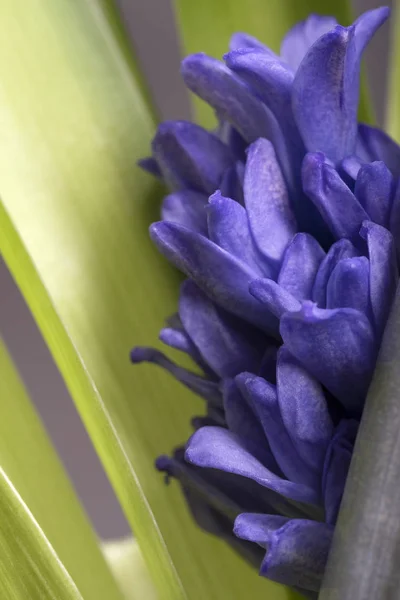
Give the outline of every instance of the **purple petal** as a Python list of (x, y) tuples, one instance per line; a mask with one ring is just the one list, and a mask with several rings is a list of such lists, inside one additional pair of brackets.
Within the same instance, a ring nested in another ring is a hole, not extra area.
[(300, 456), (284, 424), (282, 417), (277, 395), (276, 388), (262, 378), (248, 373), (241, 373), (235, 380), (239, 388), (261, 423), (273, 454), (282, 472), (292, 481), (300, 484), (304, 484), (316, 490), (314, 502), (318, 504), (319, 486), (319, 477)]
[(340, 177), (336, 170), (327, 163), (323, 154), (319, 153), (310, 153), (305, 156), (302, 169), (303, 187), (305, 192), (315, 204), (336, 239), (347, 238), (352, 240), (356, 246), (360, 244), (359, 232), (362, 222), (369, 218), (364, 209)]
[(304, 148), (295, 123), (293, 117), (291, 103), (291, 93), (294, 76), (292, 70), (279, 58), (262, 51), (251, 49), (242, 49), (225, 54), (224, 58), (229, 68), (239, 75), (256, 93), (263, 103), (272, 111), (289, 140), (291, 146), (295, 146), (304, 153)]
[(195, 124), (184, 121), (165, 121), (159, 126), (152, 144), (153, 153), (162, 172), (164, 178), (170, 187), (174, 189), (187, 188), (207, 194), (213, 193), (219, 186), (223, 173), (233, 162), (233, 156), (227, 147), (214, 135)]
[(302, 368), (296, 359), (289, 352), (284, 346), (279, 350), (277, 366), (277, 391), (279, 404), (283, 422), (296, 450), (304, 461), (318, 474), (322, 473), (322, 468), (327, 448), (333, 432), (333, 424), (329, 414), (326, 400), (320, 384), (306, 371)]
[(244, 196), (251, 229), (257, 246), (267, 259), (272, 267), (278, 269), (287, 245), (296, 231), (296, 222), (291, 208), (287, 190), (272, 144), (263, 138), (254, 143), (249, 148), (244, 181)]
[(278, 284), (298, 300), (311, 299), (314, 281), (320, 265), (325, 256), (324, 252), (316, 240), (311, 236), (305, 233), (297, 233), (286, 249), (278, 279)]
[(239, 204), (244, 205), (244, 194), (243, 190), (244, 174), (244, 164), (239, 161), (237, 163), (226, 170), (221, 181), (220, 190), (222, 195), (236, 200)]
[(256, 38), (246, 33), (240, 32), (236, 32), (231, 36), (230, 41), (229, 47), (230, 51), (232, 51), (246, 48), (251, 49), (256, 49), (267, 53), (272, 56), (277, 57), (275, 53), (262, 43)]
[(237, 435), (244, 448), (272, 472), (276, 474), (282, 474), (272, 453), (260, 423), (246, 401), (234, 380), (226, 380), (223, 389), (223, 397), (226, 420), (229, 430)]
[(334, 17), (311, 14), (307, 19), (298, 23), (288, 31), (282, 42), (280, 52), (281, 56), (290, 66), (295, 72), (309, 49), (319, 37), (331, 30), (337, 25), (337, 21)]
[(202, 427), (189, 440), (185, 455), (187, 461), (201, 467), (206, 467), (220, 470), (242, 476), (250, 479), (265, 487), (296, 501), (308, 503), (313, 503), (316, 499), (315, 491), (304, 485), (282, 479), (270, 471), (265, 467), (243, 447), (236, 435), (225, 429), (217, 427)]
[(229, 253), (247, 263), (256, 273), (272, 276), (272, 270), (261, 260), (254, 243), (250, 229), (248, 216), (246, 211), (242, 206), (232, 199), (223, 197), (218, 190), (210, 197), (207, 209), (208, 227), (208, 231), (210, 240)]
[(218, 136), (225, 145), (230, 149), (232, 154), (237, 161), (245, 161), (247, 144), (246, 142), (240, 134), (228, 121), (224, 121), (223, 119), (219, 119)]
[(341, 161), (339, 170), (343, 171), (351, 180), (355, 181), (361, 168), (364, 163), (359, 157), (354, 155), (350, 155)]
[(164, 327), (160, 332), (158, 336), (161, 342), (162, 342), (171, 348), (174, 348), (183, 352), (189, 356), (203, 369), (208, 373), (209, 369), (208, 365), (206, 365), (200, 353), (186, 332), (181, 329), (174, 329), (171, 327)]
[(179, 306), (179, 312), (186, 331), (207, 364), (221, 377), (232, 377), (244, 370), (256, 370), (260, 368), (267, 341), (265, 337), (257, 330), (215, 306), (211, 301), (197, 286), (194, 282), (188, 280), (182, 284)]
[(262, 103), (251, 94), (246, 84), (226, 66), (221, 62), (202, 53), (187, 56), (182, 62), (181, 73), (188, 88), (217, 110), (220, 117), (232, 123), (249, 144), (261, 136), (269, 138), (274, 137), (272, 132), (276, 126)]
[(208, 203), (208, 196), (189, 190), (181, 190), (168, 195), (164, 198), (162, 206), (161, 215), (163, 220), (178, 223), (194, 231), (203, 235), (207, 235), (208, 231), (207, 226), (207, 215), (205, 209)]
[(395, 177), (400, 177), (400, 146), (383, 131), (379, 129), (361, 123), (358, 127), (357, 154), (367, 162), (378, 161), (383, 161)]
[(389, 228), (394, 238), (396, 249), (397, 255), (397, 259), (400, 265), (400, 180), (399, 178), (394, 194), (393, 203), (391, 209), (389, 223)]
[(211, 299), (230, 312), (257, 326), (265, 332), (277, 336), (277, 319), (272, 315), (268, 314), (265, 310), (249, 292), (249, 283), (257, 277), (252, 269), (204, 237), (174, 223), (160, 222), (153, 224), (150, 228), (150, 234), (157, 247), (174, 265), (195, 281), (198, 285)]
[(369, 216), (370, 220), (385, 227), (389, 226), (389, 218), (393, 195), (394, 187), (394, 179), (391, 173), (387, 167), (383, 162), (375, 162), (363, 165), (360, 169), (357, 177), (354, 194)]
[(296, 121), (306, 147), (310, 151), (322, 151), (335, 163), (354, 152), (357, 134), (357, 113), (359, 97), (359, 73), (362, 54), (366, 46), (377, 29), (387, 18), (390, 12), (386, 7), (364, 13), (352, 26), (346, 28), (339, 26), (319, 37), (307, 53), (298, 69), (293, 86), (293, 109)]
[(270, 279), (257, 279), (250, 283), (249, 289), (250, 293), (258, 300), (264, 304), (268, 310), (270, 312), (279, 318), (286, 312), (296, 312), (300, 310), (301, 306), (300, 302), (289, 292), (279, 285), (274, 281)]
[(336, 397), (351, 414), (360, 414), (371, 377), (377, 350), (377, 345), (371, 324), (364, 314), (353, 309), (344, 308), (330, 310), (317, 308), (312, 302), (304, 302), (302, 309), (299, 313), (285, 313), (281, 320), (280, 331), (285, 344), (289, 350), (311, 374), (315, 377)]
[(333, 527), (324, 523), (300, 519), (283, 519), (279, 516), (259, 514), (249, 514), (243, 513), (235, 519), (234, 533), (240, 538), (256, 542), (268, 549), (260, 570), (260, 574), (280, 583), (313, 591), (319, 591), (323, 576), (333, 535)]
[(384, 228), (369, 221), (363, 223), (360, 234), (367, 241), (370, 267), (370, 299), (377, 335), (379, 340), (383, 332), (389, 313), (394, 296), (398, 280), (398, 273), (396, 261), (395, 248), (393, 237), (389, 231)]
[(321, 263), (316, 276), (314, 283), (312, 295), (312, 300), (317, 303), (319, 308), (325, 308), (327, 300), (327, 287), (329, 279), (332, 273), (339, 261), (345, 258), (352, 258), (358, 255), (358, 253), (356, 249), (350, 241), (346, 239), (341, 239), (333, 244), (323, 261)]
[(218, 383), (211, 381), (184, 368), (177, 365), (161, 352), (153, 348), (145, 347), (136, 347), (130, 353), (131, 363), (138, 364), (144, 362), (149, 362), (157, 365), (165, 369), (179, 381), (195, 393), (201, 396), (214, 405), (222, 405), (222, 398)]
[(335, 525), (339, 510), (349, 469), (358, 428), (358, 421), (352, 420), (342, 419), (337, 427), (326, 454), (322, 487), (324, 495), (326, 519), (327, 523)]
[(327, 288), (327, 309), (344, 308), (352, 308), (361, 311), (369, 318), (371, 318), (370, 291), (369, 289), (370, 271), (369, 260), (365, 257), (357, 257), (353, 258), (347, 258), (340, 260), (334, 269), (329, 280)]
[(141, 159), (137, 162), (138, 166), (148, 173), (156, 177), (161, 179), (162, 178), (162, 174), (157, 162), (155, 158), (151, 157), (148, 157)]
[(181, 71), (185, 82), (189, 89), (203, 99), (215, 109), (221, 118), (230, 122), (249, 144), (261, 137), (269, 139), (274, 144), (280, 163), (288, 182), (294, 187), (292, 170), (286, 144), (279, 126), (274, 116), (264, 104), (252, 94), (245, 82), (221, 62), (202, 53), (189, 56), (183, 60)]

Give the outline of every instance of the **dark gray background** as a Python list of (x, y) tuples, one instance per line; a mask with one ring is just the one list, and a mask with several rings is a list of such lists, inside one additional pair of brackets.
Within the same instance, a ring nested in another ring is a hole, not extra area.
[[(54, 363), (28, 310), (4, 263), (0, 257), (0, 331), (47, 428), (78, 493), (99, 535), (106, 539), (126, 534), (129, 529), (95, 452)], [(160, 114), (164, 118), (190, 118), (189, 102), (183, 85), (179, 77), (180, 51), (171, 7), (170, 0), (118, 0), (130, 38), (135, 48)], [(383, 121), (387, 55), (389, 40), (389, 28), (387, 23), (375, 37), (367, 53), (367, 62), (370, 86), (379, 122)], [(365, 10), (382, 5), (376, 0), (353, 0), (356, 15)]]

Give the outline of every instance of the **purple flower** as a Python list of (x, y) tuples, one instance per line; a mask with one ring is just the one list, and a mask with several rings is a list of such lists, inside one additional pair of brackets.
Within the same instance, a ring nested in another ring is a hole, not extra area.
[(261, 575), (292, 586), (314, 598), (320, 585), (347, 475), (359, 421), (398, 277), (395, 242), (400, 251), (400, 193), (396, 182), (400, 174), (400, 149), (385, 133), (357, 122), (360, 59), (365, 46), (389, 13), (383, 8), (366, 13), (348, 28), (340, 27), (333, 18), (313, 16), (295, 26), (284, 39), (279, 57), (255, 39), (242, 33), (234, 35), (224, 63), (200, 53), (184, 59), (181, 72), (189, 88), (214, 107), (219, 120), (218, 130), (211, 133), (189, 122), (168, 122), (161, 124), (153, 141), (153, 157), (142, 161), (142, 167), (166, 181), (172, 192), (163, 200), (162, 221), (151, 225), (150, 234), (159, 250), (189, 278), (182, 284), (178, 311), (160, 332), (161, 341), (188, 354), (198, 367), (187, 371), (153, 348), (135, 348), (131, 354), (132, 362), (153, 361), (206, 400), (205, 416), (193, 418), (194, 434), (185, 447), (157, 460), (157, 468), (179, 480), (195, 520), (205, 529), (219, 535), (259, 568)]

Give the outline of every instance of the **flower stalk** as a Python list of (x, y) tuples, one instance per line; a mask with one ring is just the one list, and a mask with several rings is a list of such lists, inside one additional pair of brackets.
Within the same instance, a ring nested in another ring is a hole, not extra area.
[(400, 346), (400, 290), (398, 289), (386, 329), (373, 380), (367, 398), (336, 528), (332, 547), (319, 600), (363, 600), (368, 599), (391, 600), (398, 597), (400, 581), (399, 559), (400, 555), (400, 521), (399, 517), (400, 497), (400, 437), (400, 410), (399, 397), (400, 375), (399, 368)]

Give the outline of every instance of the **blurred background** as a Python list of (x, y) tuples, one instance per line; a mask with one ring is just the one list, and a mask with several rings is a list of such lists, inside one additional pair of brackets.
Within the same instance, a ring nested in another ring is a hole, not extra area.
[[(128, 534), (129, 528), (59, 373), (21, 295), (0, 256), (0, 332), (13, 358), (81, 500), (99, 536), (109, 539)], [(190, 118), (189, 100), (179, 75), (179, 66), (181, 55), (170, 0), (117, 0), (130, 40), (134, 46), (161, 119)], [(390, 42), (389, 27), (386, 23), (374, 38), (367, 51), (366, 60), (369, 84), (379, 124), (383, 124), (388, 51)], [(377, 0), (353, 0), (354, 15), (383, 4)], [(149, 150), (144, 148), (144, 155)]]

